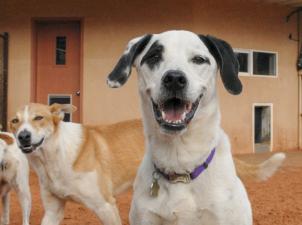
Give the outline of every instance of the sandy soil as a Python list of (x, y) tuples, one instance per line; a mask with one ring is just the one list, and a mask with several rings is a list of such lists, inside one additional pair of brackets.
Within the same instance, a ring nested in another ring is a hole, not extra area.
[[(302, 225), (302, 152), (290, 152), (282, 170), (277, 173), (273, 178), (266, 182), (259, 183), (249, 180), (245, 181), (246, 186), (251, 202), (253, 208), (254, 224), (257, 225)], [(68, 203), (65, 212), (65, 217), (62, 225), (80, 225), (101, 224), (93, 213), (84, 207), (74, 203)], [(36, 225), (40, 224), (43, 213), (43, 208), (40, 198), (38, 181), (34, 173), (32, 173), (30, 182), (33, 200), (33, 203), (31, 219), (31, 225)], [(131, 191), (118, 196), (118, 203), (124, 225), (128, 224), (128, 215), (131, 199)], [(12, 193), (11, 204), (11, 225), (20, 225), (22, 220), (21, 212), (15, 193)], [(259, 162), (269, 156), (266, 154), (254, 155), (240, 156), (240, 158), (250, 162)]]

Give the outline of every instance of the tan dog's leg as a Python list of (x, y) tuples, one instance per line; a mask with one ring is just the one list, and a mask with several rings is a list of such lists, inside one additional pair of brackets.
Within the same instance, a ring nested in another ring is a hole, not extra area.
[(10, 206), (9, 202), (10, 196), (9, 198), (9, 193), (5, 194), (2, 198), (2, 210), (1, 225), (8, 225), (9, 223), (9, 204)]
[(44, 205), (45, 213), (43, 217), (41, 225), (59, 225), (62, 220), (64, 216), (64, 213), (65, 201), (55, 196), (47, 190), (43, 188), (41, 188), (41, 193), (43, 204)]
[(29, 221), (31, 209), (31, 195), (29, 186), (28, 171), (26, 172), (24, 167), (24, 170), (19, 175), (16, 184), (14, 188), (18, 196), (18, 199), (20, 203), (22, 210), (22, 216), (23, 220), (22, 225), (29, 225)]
[(24, 189), (17, 188), (19, 189), (15, 190), (17, 191), (18, 198), (22, 209), (22, 213), (23, 219), (22, 225), (29, 225), (29, 221), (31, 209), (31, 196), (30, 191), (29, 189), (24, 187)]
[(117, 208), (116, 204), (107, 202), (101, 205), (88, 203), (87, 206), (88, 207), (92, 209), (101, 221), (102, 221), (103, 225), (122, 225), (121, 220), (119, 214), (118, 208)]

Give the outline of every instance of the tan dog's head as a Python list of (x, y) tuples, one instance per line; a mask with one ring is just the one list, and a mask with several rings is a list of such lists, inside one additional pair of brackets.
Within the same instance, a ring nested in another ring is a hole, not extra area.
[(20, 109), (9, 123), (9, 128), (14, 134), (17, 140), (17, 143), (21, 149), (25, 153), (29, 153), (33, 152), (37, 148), (42, 146), (45, 140), (55, 133), (56, 129), (59, 124), (63, 119), (65, 113), (71, 113), (75, 111), (76, 107), (72, 105), (58, 104), (56, 103), (50, 106), (36, 103), (32, 103), (25, 106)]

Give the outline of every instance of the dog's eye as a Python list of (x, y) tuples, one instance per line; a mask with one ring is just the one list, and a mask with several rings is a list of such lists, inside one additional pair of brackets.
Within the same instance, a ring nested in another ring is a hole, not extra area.
[(199, 65), (205, 63), (209, 63), (209, 59), (206, 58), (201, 56), (195, 56), (192, 58), (192, 62)]
[(35, 121), (39, 121), (43, 119), (45, 117), (41, 116), (36, 116), (36, 118), (35, 116), (33, 120)]
[(149, 53), (148, 53), (142, 58), (141, 65), (146, 62), (149, 65), (153, 66), (159, 63), (162, 59), (162, 50), (160, 49), (156, 50), (155, 50)]
[(147, 63), (154, 64), (155, 64), (161, 60), (161, 56), (158, 54), (155, 54), (151, 55), (145, 60), (149, 62)]
[(11, 123), (15, 124), (19, 123), (19, 119), (17, 118), (13, 118), (15, 119), (12, 119)]

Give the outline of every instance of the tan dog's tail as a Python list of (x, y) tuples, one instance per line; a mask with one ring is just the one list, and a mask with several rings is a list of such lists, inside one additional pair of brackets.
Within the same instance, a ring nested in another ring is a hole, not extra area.
[(282, 164), (285, 158), (286, 157), (284, 153), (277, 153), (275, 154), (265, 161), (259, 164), (250, 164), (240, 160), (236, 158), (234, 158), (236, 168), (238, 176), (242, 179), (248, 178), (259, 181), (264, 181), (271, 177), (278, 169)]

